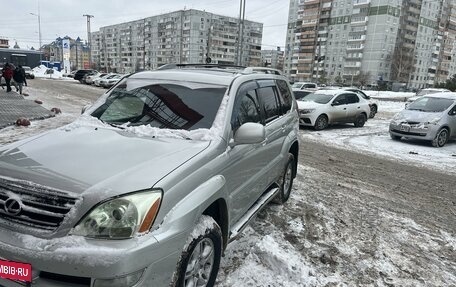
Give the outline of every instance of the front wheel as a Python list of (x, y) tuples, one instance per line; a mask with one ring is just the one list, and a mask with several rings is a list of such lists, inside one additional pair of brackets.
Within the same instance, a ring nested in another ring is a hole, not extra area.
[(288, 160), (282, 175), (281, 176), (278, 183), (280, 188), (280, 190), (276, 197), (273, 199), (273, 203), (279, 204), (283, 204), (288, 200), (291, 193), (293, 182), (294, 177), (295, 161), (294, 155), (290, 153), (288, 156)]
[(176, 271), (177, 278), (174, 287), (210, 287), (214, 286), (220, 263), (222, 251), (222, 233), (220, 227), (212, 217), (203, 215), (198, 222), (188, 239), (183, 251)]
[(321, 115), (316, 119), (314, 127), (315, 130), (321, 130), (325, 129), (328, 125), (328, 119), (326, 115)]
[(437, 147), (442, 147), (448, 142), (449, 136), (449, 132), (446, 128), (442, 128), (437, 134), (433, 140), (432, 141), (432, 146)]
[(390, 135), (391, 139), (395, 141), (399, 141), (401, 138), (401, 136), (393, 135), (395, 134), (390, 133)]

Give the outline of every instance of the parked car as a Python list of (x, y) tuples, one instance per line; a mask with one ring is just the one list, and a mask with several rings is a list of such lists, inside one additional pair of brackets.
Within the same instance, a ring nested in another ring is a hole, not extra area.
[(390, 123), (389, 129), (390, 135), (393, 140), (399, 140), (403, 137), (414, 139), (430, 141), (434, 147), (442, 147), (447, 143), (449, 139), (456, 137), (456, 93), (447, 92), (442, 93), (428, 94), (417, 99), (408, 105), (408, 107), (394, 116)]
[(90, 75), (85, 77), (85, 83), (90, 85), (93, 84), (95, 79), (102, 77), (108, 74), (106, 73), (95, 73), (97, 74)]
[(299, 114), (300, 118), (299, 123), (303, 126), (311, 126), (315, 128), (315, 130), (322, 130), (334, 123), (354, 123), (355, 127), (363, 127), (366, 121), (367, 121), (370, 110), (369, 104), (364, 98), (353, 92), (341, 89), (342, 90), (319, 90), (298, 101)]
[(294, 82), (292, 86), (293, 89), (301, 89), (314, 90), (314, 91), (318, 89), (318, 85), (316, 83), (306, 82)]
[(376, 114), (378, 111), (378, 102), (374, 100), (369, 96), (365, 94), (362, 90), (358, 89), (358, 88), (349, 87), (343, 89), (345, 90), (357, 93), (360, 96), (369, 102), (370, 111), (369, 116), (369, 118), (374, 118)]
[(301, 100), (308, 95), (314, 92), (310, 90), (293, 89), (292, 90), (296, 100)]
[(89, 69), (81, 69), (76, 71), (73, 78), (81, 83), (83, 83), (83, 77), (87, 74), (92, 74), (99, 73), (95, 70)]
[(94, 85), (99, 87), (101, 86), (100, 83), (103, 79), (108, 79), (106, 78), (111, 77), (115, 75), (117, 74), (115, 74), (110, 73), (105, 75), (94, 79), (93, 82)]
[(450, 90), (441, 88), (426, 88), (418, 91), (415, 95), (415, 96), (407, 98), (405, 106), (407, 107), (410, 103), (421, 97), (425, 95), (437, 93), (446, 92), (451, 92)]
[(119, 81), (122, 77), (122, 75), (116, 74), (117, 75), (112, 75), (112, 76), (105, 79), (102, 79), (100, 82), (100, 86), (104, 87), (105, 88), (109, 88), (111, 87)]
[(33, 70), (28, 66), (22, 66), (25, 71), (26, 78), (30, 79), (34, 79), (35, 77)]
[[(288, 80), (277, 71), (263, 68), (246, 68), (217, 66), (169, 65), (158, 70), (137, 73), (124, 78), (104, 95), (73, 124), (0, 148), (0, 263), (5, 269), (17, 263), (28, 272), (33, 265), (33, 286), (108, 286), (113, 287), (214, 286), (222, 254), (228, 243), (237, 238), (255, 214), (271, 201), (283, 204), (288, 200), (296, 174), (298, 157), (298, 112)], [(0, 278), (0, 287), (21, 284)]]

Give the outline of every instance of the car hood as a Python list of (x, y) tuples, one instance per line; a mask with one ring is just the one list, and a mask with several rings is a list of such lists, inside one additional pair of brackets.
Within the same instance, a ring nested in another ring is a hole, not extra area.
[(99, 190), (110, 190), (111, 195), (149, 188), (172, 171), (208, 147), (210, 141), (194, 141), (179, 139), (140, 137), (135, 134), (116, 129), (87, 127), (80, 127), (70, 130), (61, 129), (55, 130), (34, 138), (4, 147), (0, 151), (0, 176), (28, 182), (77, 194)]
[(404, 110), (399, 113), (393, 118), (394, 121), (405, 122), (418, 122), (422, 123), (434, 121), (436, 119), (441, 117), (442, 116), (442, 112), (426, 112), (414, 110)]
[(317, 109), (325, 106), (327, 104), (322, 104), (314, 102), (306, 101), (297, 101), (298, 107), (298, 109), (310, 109), (314, 108)]

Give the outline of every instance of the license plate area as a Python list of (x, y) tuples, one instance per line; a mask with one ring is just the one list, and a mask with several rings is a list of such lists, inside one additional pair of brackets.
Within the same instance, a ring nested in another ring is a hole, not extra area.
[(410, 132), (410, 125), (400, 125), (400, 131), (405, 132)]
[(0, 259), (0, 278), (8, 279), (13, 280), (25, 282), (29, 282), (28, 283), (32, 281), (32, 268), (31, 264), (9, 261)]

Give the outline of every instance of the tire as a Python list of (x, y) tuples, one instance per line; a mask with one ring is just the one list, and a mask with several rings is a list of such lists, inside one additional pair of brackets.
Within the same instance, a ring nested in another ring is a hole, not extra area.
[(178, 287), (187, 287), (191, 286), (200, 287), (213, 287), (216, 279), (220, 263), (222, 252), (222, 233), (220, 227), (212, 217), (203, 215), (198, 222), (188, 239), (183, 251), (177, 267), (176, 273), (177, 277), (173, 286)]
[(390, 135), (391, 139), (395, 141), (399, 141), (402, 137), (400, 136), (394, 135), (390, 133)]
[(367, 119), (365, 114), (359, 114), (354, 123), (354, 126), (357, 127), (363, 127)]
[(320, 115), (316, 120), (314, 125), (314, 129), (317, 130), (322, 130), (326, 128), (327, 128), (328, 124), (328, 117), (325, 115)]
[(446, 128), (441, 128), (431, 143), (433, 147), (442, 147), (448, 142), (449, 136), (449, 130)]
[(295, 171), (295, 160), (294, 155), (290, 153), (288, 156), (288, 160), (283, 172), (280, 178), (278, 183), (279, 183), (280, 190), (276, 197), (271, 201), (274, 203), (279, 204), (283, 204), (288, 201), (289, 197), (291, 193), (294, 177)]
[(370, 108), (370, 111), (369, 118), (374, 118), (377, 112), (377, 107), (374, 105), (373, 104)]

